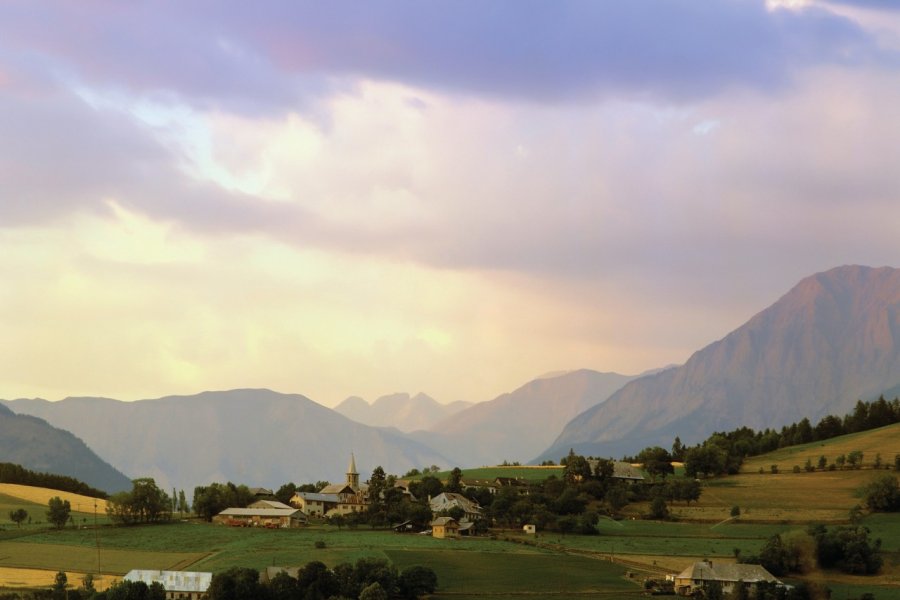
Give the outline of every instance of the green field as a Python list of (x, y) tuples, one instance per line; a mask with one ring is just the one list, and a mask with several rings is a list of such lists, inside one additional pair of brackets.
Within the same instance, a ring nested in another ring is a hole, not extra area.
[[(103, 572), (121, 574), (133, 568), (161, 568), (218, 571), (234, 566), (254, 567), (301, 565), (316, 559), (331, 566), (365, 557), (386, 558), (401, 568), (417, 564), (429, 566), (438, 574), (441, 592), (454, 599), (525, 593), (529, 599), (572, 597), (620, 597), (639, 593), (642, 567), (654, 572), (676, 572), (701, 557), (730, 560), (736, 547), (744, 554), (756, 553), (767, 538), (799, 526), (768, 523), (703, 523), (602, 520), (599, 536), (561, 536), (550, 532), (528, 537), (517, 531), (497, 532), (496, 539), (480, 538), (441, 541), (428, 536), (380, 531), (312, 527), (293, 530), (243, 529), (191, 522), (139, 527), (102, 527), (99, 531)], [(95, 530), (68, 528), (62, 531), (45, 531), (0, 542), (0, 565), (54, 570), (94, 571), (97, 559)], [(885, 574), (871, 579), (834, 576), (835, 599), (851, 597), (873, 590), (879, 600), (896, 598), (900, 531), (900, 515), (874, 515), (864, 521), (883, 541), (886, 563)], [(625, 575), (627, 571), (638, 571), (631, 581)], [(325, 548), (315, 548), (316, 541), (325, 541)]]
[[(464, 479), (473, 480), (492, 480), (498, 477), (518, 478), (533, 483), (539, 483), (551, 476), (562, 477), (564, 468), (560, 466), (487, 466), (485, 467), (462, 469)], [(440, 471), (432, 473), (425, 473), (410, 479), (418, 479), (425, 475), (431, 475), (443, 481), (448, 479), (451, 471)]]

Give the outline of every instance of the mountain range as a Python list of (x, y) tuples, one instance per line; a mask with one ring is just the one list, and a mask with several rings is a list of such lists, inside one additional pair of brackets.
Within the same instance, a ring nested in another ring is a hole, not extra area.
[(756, 429), (781, 426), (807, 417), (814, 423), (824, 415), (848, 413), (858, 399), (868, 400), (897, 387), (900, 375), (900, 269), (845, 266), (805, 278), (779, 300), (727, 336), (695, 353), (684, 365), (632, 381), (610, 397), (608, 401), (583, 412), (568, 423), (551, 446), (537, 458), (556, 457), (570, 448), (584, 454), (619, 456), (653, 445), (670, 446), (676, 434), (685, 443), (698, 442), (713, 432), (747, 426)]
[(16, 400), (5, 403), (16, 412), (38, 416), (81, 437), (97, 452), (132, 477), (153, 477), (164, 490), (173, 487), (190, 491), (194, 486), (227, 481), (268, 488), (288, 482), (342, 481), (352, 451), (361, 472), (366, 473), (379, 464), (389, 472), (400, 473), (432, 464), (449, 465), (451, 461), (428, 447), (394, 432), (359, 424), (301, 395), (246, 389), (127, 402), (103, 398), (69, 398), (56, 402), (41, 400)]
[(360, 397), (356, 396), (349, 397), (333, 408), (337, 412), (357, 422), (377, 427), (391, 427), (404, 432), (429, 429), (441, 420), (472, 406), (472, 403), (461, 401), (445, 404), (440, 403), (424, 393), (419, 393), (413, 396), (407, 393), (396, 393), (380, 397), (370, 404)]
[(471, 466), (494, 465), (504, 460), (524, 462), (550, 445), (560, 430), (571, 418), (590, 407), (603, 402), (613, 393), (635, 377), (613, 373), (603, 373), (585, 369), (559, 375), (539, 378), (492, 400), (476, 404), (443, 420), (427, 431), (412, 432), (410, 436), (455, 459), (456, 464)]
[(0, 404), (0, 461), (18, 464), (29, 470), (70, 476), (80, 480), (95, 488), (111, 492), (131, 489), (131, 480), (97, 456), (85, 443), (68, 431), (53, 427), (42, 419), (31, 416), (17, 414)]
[[(677, 435), (685, 444), (697, 443), (718, 429), (779, 427), (806, 417), (814, 422), (825, 415), (847, 413), (857, 400), (900, 391), (900, 270), (847, 265), (806, 278), (768, 308), (728, 335), (696, 352), (685, 364), (633, 377), (585, 369), (539, 378), (495, 399), (472, 405), (443, 406), (424, 394), (392, 394), (369, 405), (359, 398), (349, 398), (333, 411), (300, 395), (261, 390), (237, 390), (128, 402), (99, 398), (70, 398), (57, 402), (38, 400), (5, 401), (15, 412), (33, 415), (77, 435), (109, 463), (130, 476), (152, 476), (165, 488), (173, 486), (187, 489), (213, 481), (231, 481), (269, 488), (290, 481), (342, 480), (349, 455), (354, 452), (363, 477), (378, 464), (391, 474), (432, 465), (469, 467), (510, 461), (557, 460), (572, 448), (582, 454), (619, 457), (652, 445), (669, 446)], [(10, 434), (0, 430), (0, 450)]]

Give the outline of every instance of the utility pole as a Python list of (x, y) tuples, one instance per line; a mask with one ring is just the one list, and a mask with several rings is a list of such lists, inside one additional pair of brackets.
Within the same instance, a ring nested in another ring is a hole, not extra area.
[(95, 499), (94, 504), (94, 510), (95, 532), (95, 536), (97, 551), (97, 555), (98, 579), (100, 578), (102, 573), (101, 569), (100, 556), (100, 550), (99, 529), (97, 519), (97, 502)]

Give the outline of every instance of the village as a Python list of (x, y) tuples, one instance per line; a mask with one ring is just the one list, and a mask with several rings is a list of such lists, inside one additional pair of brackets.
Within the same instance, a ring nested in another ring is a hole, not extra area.
[[(265, 488), (250, 488), (257, 499), (245, 507), (228, 507), (211, 518), (214, 524), (231, 527), (275, 529), (291, 529), (304, 527), (314, 522), (340, 522), (345, 518), (363, 514), (371, 504), (369, 483), (360, 483), (355, 456), (351, 455), (344, 482), (325, 486), (316, 492), (299, 491), (295, 493), (288, 504), (273, 499), (273, 490)], [(760, 565), (703, 560), (690, 563), (679, 573), (669, 573), (661, 578), (647, 578), (645, 586), (649, 593), (707, 597), (712, 588), (716, 594), (745, 594), (751, 598), (762, 585), (769, 589), (791, 589)], [(427, 499), (432, 517), (427, 521), (408, 520), (390, 525), (396, 534), (425, 535), (438, 539), (452, 540), (477, 535), (484, 516), (482, 506), (461, 493), (444, 491)], [(164, 588), (166, 600), (202, 600), (207, 598), (213, 574), (209, 572), (133, 569), (122, 578), (126, 582), (142, 582), (149, 586), (157, 582)], [(504, 489), (512, 489), (521, 494), (528, 494), (528, 487), (524, 481), (510, 477), (497, 477), (490, 480), (461, 479), (463, 489), (478, 488), (494, 495)], [(641, 471), (630, 463), (615, 461), (612, 477), (626, 486), (644, 481)], [(280, 572), (296, 578), (301, 567), (271, 566), (260, 572), (260, 583), (269, 584)], [(407, 502), (417, 500), (410, 490), (410, 479), (396, 479), (393, 485)], [(538, 536), (538, 526), (528, 522), (522, 526), (522, 535)]]

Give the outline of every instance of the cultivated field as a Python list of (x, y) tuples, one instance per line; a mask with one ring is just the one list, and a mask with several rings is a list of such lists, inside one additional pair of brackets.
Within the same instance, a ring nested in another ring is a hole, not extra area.
[(105, 515), (107, 505), (106, 500), (99, 499), (63, 491), (6, 483), (0, 483), (0, 495), (25, 501), (46, 508), (49, 501), (52, 497), (59, 497), (70, 502), (73, 511), (93, 515), (95, 504), (98, 515)]

